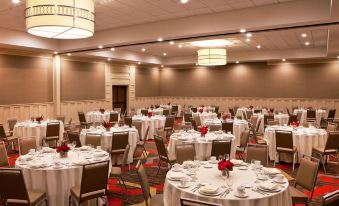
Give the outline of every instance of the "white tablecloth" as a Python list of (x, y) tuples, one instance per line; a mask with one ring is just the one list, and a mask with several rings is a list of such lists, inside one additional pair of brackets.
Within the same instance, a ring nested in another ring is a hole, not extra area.
[[(320, 126), (321, 119), (323, 118), (327, 118), (327, 112), (326, 110), (318, 109), (316, 111), (316, 126)], [(307, 115), (307, 109), (303, 109), (301, 108), (299, 109), (295, 109), (294, 112), (295, 116), (298, 112), (302, 112), (300, 123), (303, 124), (305, 121), (306, 123)]]
[[(124, 127), (112, 127), (110, 131), (109, 132), (104, 129), (100, 128), (96, 129), (83, 129), (80, 134), (80, 140), (83, 146), (84, 145), (86, 144), (86, 134), (89, 133), (96, 134), (100, 134), (102, 135), (101, 144), (101, 148), (106, 151), (110, 151), (111, 150), (112, 142), (112, 136), (114, 132), (129, 132), (128, 142), (130, 146), (130, 149), (128, 157), (128, 163), (132, 163), (133, 161), (133, 156), (136, 146), (137, 143), (139, 139), (139, 135), (137, 130), (133, 127), (134, 128)], [(122, 159), (120, 158), (117, 162), (117, 163), (121, 163)], [(113, 163), (115, 163), (114, 160)]]
[[(236, 119), (232, 121), (234, 122), (233, 126), (233, 134), (236, 138), (234, 142), (236, 143), (236, 146), (240, 145), (240, 138), (243, 131), (248, 128), (248, 122), (246, 120), (242, 120)], [(213, 125), (220, 125), (220, 129), (221, 128), (221, 124), (222, 120), (218, 119), (209, 119), (204, 122), (204, 123), (206, 126)]]
[[(99, 159), (93, 159), (94, 154), (96, 153), (94, 149), (90, 151), (70, 151), (67, 158), (60, 158), (58, 153), (49, 153), (40, 155), (36, 155), (32, 161), (26, 162), (26, 164), (18, 160), (16, 162), (16, 168), (20, 168), (22, 169), (27, 189), (39, 191), (46, 192), (48, 200), (48, 205), (53, 206), (68, 206), (68, 198), (70, 194), (70, 189), (74, 186), (80, 186), (82, 174), (82, 166), (76, 166), (72, 164), (74, 161), (85, 160), (89, 163), (98, 162), (106, 160), (109, 160), (109, 154), (105, 152), (108, 155)], [(29, 166), (33, 161), (45, 162), (49, 167), (37, 169), (33, 169)], [(54, 168), (54, 162), (59, 160), (62, 164), (62, 168), (58, 169)], [(90, 206), (95, 204), (96, 200), (84, 204)]]
[[(217, 118), (217, 114), (216, 113), (208, 112), (199, 113), (201, 112), (195, 112), (197, 113), (192, 113), (192, 117), (199, 116), (200, 118), (201, 124), (203, 124), (206, 120), (211, 119), (215, 119)], [(184, 116), (183, 118), (183, 122), (185, 122)]]
[[(118, 113), (119, 112), (111, 111), (106, 111), (103, 113), (102, 113), (99, 111), (91, 111), (87, 113), (86, 114), (86, 120), (89, 122), (101, 122), (105, 121), (108, 122), (110, 118), (110, 112)], [(119, 114), (118, 119), (120, 119), (120, 115)]]
[[(288, 124), (289, 116), (288, 114), (274, 114), (274, 120), (278, 120), (279, 121), (279, 125), (283, 125)], [(258, 125), (260, 122), (259, 132), (262, 133), (264, 132), (264, 114), (253, 114), (253, 115), (258, 117), (257, 122)]]
[(269, 155), (271, 160), (275, 160), (276, 151), (275, 130), (293, 131), (293, 144), (297, 147), (299, 159), (303, 154), (311, 156), (312, 154), (312, 148), (315, 147), (320, 146), (324, 146), (326, 143), (327, 138), (327, 134), (325, 130), (322, 129), (310, 128), (299, 127), (294, 130), (292, 127), (288, 126), (271, 126), (266, 128), (264, 135), (264, 137), (267, 141), (269, 146)]
[[(232, 140), (232, 144), (231, 151), (230, 155), (232, 159), (235, 158), (236, 148), (236, 144), (233, 143), (236, 142), (236, 137), (230, 134), (215, 132), (211, 132), (207, 133), (205, 137), (201, 137), (201, 136), (200, 132), (197, 132), (193, 130), (192, 130), (188, 132), (183, 131), (178, 133), (173, 133), (170, 138), (170, 140), (168, 146), (169, 155), (172, 157), (176, 157), (175, 154), (175, 145), (186, 144), (184, 143), (189, 144), (193, 143), (195, 146), (196, 158), (199, 160), (209, 160), (211, 155), (212, 147), (212, 140), (222, 139), (227, 140)], [(193, 138), (196, 138), (196, 141), (193, 141)]]
[[(155, 108), (153, 109), (148, 109), (148, 112), (152, 112), (154, 115), (158, 115), (162, 116), (163, 114), (163, 108)], [(137, 113), (138, 115), (142, 115), (141, 110), (146, 108), (140, 108), (142, 109), (138, 109)]]
[[(164, 187), (164, 206), (176, 206), (180, 205), (180, 197), (184, 197), (212, 203), (222, 204), (224, 206), (291, 206), (292, 202), (288, 187), (288, 183), (286, 179), (284, 179), (285, 183), (279, 192), (274, 193), (270, 193), (267, 195), (263, 195), (248, 189), (245, 190), (248, 195), (248, 198), (238, 198), (233, 195), (237, 187), (243, 184), (247, 184), (253, 187), (261, 183), (255, 183), (256, 177), (255, 171), (251, 170), (239, 170), (236, 166), (230, 173), (229, 179), (233, 181), (232, 190), (225, 198), (220, 198), (220, 196), (209, 196), (201, 195), (198, 191), (194, 192), (190, 191), (199, 183), (206, 183), (222, 187), (225, 183), (225, 179), (217, 168), (217, 164), (214, 164), (212, 168), (205, 168), (200, 165), (197, 175), (197, 182), (189, 182), (190, 186), (189, 188), (183, 189), (178, 187), (179, 182), (169, 180), (168, 177), (173, 171), (168, 172), (167, 175)], [(224, 191), (226, 189), (220, 188)], [(271, 179), (267, 181), (272, 181)]]
[(132, 119), (134, 121), (142, 121), (142, 123), (141, 134), (143, 139), (144, 137), (148, 126), (150, 126), (149, 132), (148, 135), (148, 139), (154, 139), (154, 135), (156, 131), (156, 129), (161, 128), (163, 128), (165, 124), (166, 118), (165, 116), (153, 116), (150, 118), (146, 116), (142, 116), (136, 115), (138, 116), (133, 116)]
[[(245, 119), (244, 112), (247, 116), (246, 112), (248, 111), (252, 111), (254, 114), (254, 110), (259, 109), (261, 108), (255, 108), (251, 109), (246, 107), (241, 107), (237, 109), (236, 114), (237, 117), (242, 117), (242, 119)], [(261, 113), (263, 114), (267, 114), (268, 113), (266, 109), (261, 109)]]
[[(14, 136), (19, 138), (26, 137), (35, 137), (37, 146), (41, 145), (42, 143), (42, 139), (46, 137), (46, 135), (47, 123), (56, 122), (58, 122), (58, 120), (48, 120), (46, 121), (42, 121), (40, 125), (36, 122), (28, 121), (23, 122), (19, 122), (14, 126), (13, 135)], [(60, 123), (59, 140), (63, 140), (64, 126), (61, 120)]]
[[(173, 105), (162, 104), (161, 106), (160, 104), (160, 108), (169, 109), (171, 113), (172, 107)], [(182, 105), (177, 105), (178, 107), (177, 117), (179, 117), (181, 113), (181, 109), (182, 111), (181, 106)]]

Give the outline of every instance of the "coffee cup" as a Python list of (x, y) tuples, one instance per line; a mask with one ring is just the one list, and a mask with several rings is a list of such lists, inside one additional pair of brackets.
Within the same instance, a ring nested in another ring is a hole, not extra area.
[(213, 163), (214, 162), (216, 161), (216, 157), (215, 156), (211, 156), (210, 159)]
[(245, 192), (245, 187), (243, 186), (238, 186), (237, 189), (238, 194), (244, 194)]
[(186, 187), (188, 183), (188, 180), (186, 178), (182, 178), (180, 181), (180, 186), (182, 187)]
[(276, 180), (280, 182), (282, 182), (284, 180), (284, 176), (280, 174), (276, 175)]
[(180, 164), (176, 163), (171, 167), (176, 171), (180, 170)]
[(255, 162), (255, 167), (258, 168), (260, 168), (261, 164), (261, 161), (257, 160), (255, 160), (254, 164)]
[(35, 149), (29, 149), (29, 154), (31, 154), (35, 153)]
[(97, 146), (96, 148), (97, 150), (101, 150), (101, 146)]

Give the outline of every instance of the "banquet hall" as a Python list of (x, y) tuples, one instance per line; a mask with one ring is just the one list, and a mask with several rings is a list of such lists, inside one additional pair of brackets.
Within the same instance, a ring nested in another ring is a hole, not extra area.
[(85, 205), (90, 206), (104, 205), (109, 206), (293, 206), (339, 206), (339, 115), (336, 111), (339, 107), (339, 0), (0, 0), (0, 205), (59, 206)]

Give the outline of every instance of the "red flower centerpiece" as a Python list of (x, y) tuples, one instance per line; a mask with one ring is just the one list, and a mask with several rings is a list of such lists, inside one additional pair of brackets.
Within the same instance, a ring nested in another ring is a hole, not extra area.
[(104, 108), (100, 108), (99, 110), (102, 114), (105, 113), (105, 109)]
[(108, 122), (104, 121), (103, 120), (102, 125), (106, 130), (106, 131), (110, 131), (111, 127), (113, 126), (111, 122)]
[(170, 106), (171, 104), (171, 102), (167, 102), (169, 103), (166, 105)]
[(252, 110), (254, 108), (253, 105), (250, 105), (249, 108), (250, 109)]
[(228, 114), (224, 114), (223, 117), (224, 120), (230, 119), (230, 115)]
[(200, 112), (198, 113), (203, 113), (204, 109), (202, 108), (201, 107), (198, 111)]
[(152, 106), (151, 104), (150, 109), (152, 109), (153, 111), (154, 107), (153, 104)]
[(311, 110), (314, 108), (312, 107), (311, 106), (306, 109)]
[(275, 112), (274, 111), (274, 108), (270, 108), (269, 111), (271, 113)]
[(297, 127), (301, 124), (297, 121), (298, 122), (295, 121), (290, 124), (293, 128), (295, 128)]
[(202, 138), (203, 137), (207, 134), (208, 130), (207, 126), (203, 126), (205, 125), (201, 126), (200, 130), (201, 134)]
[(153, 115), (153, 112), (148, 112), (147, 115), (150, 119)]
[(35, 120), (40, 124), (43, 119), (43, 115), (39, 116), (41, 117), (36, 117), (36, 119)]
[(218, 162), (218, 170), (221, 171), (223, 176), (225, 176), (229, 177), (229, 171), (232, 171), (233, 169), (234, 164), (229, 160), (224, 159)]
[(64, 158), (67, 157), (68, 153), (70, 149), (71, 148), (67, 146), (66, 142), (62, 142), (60, 146), (56, 148), (56, 152), (60, 154), (60, 158)]

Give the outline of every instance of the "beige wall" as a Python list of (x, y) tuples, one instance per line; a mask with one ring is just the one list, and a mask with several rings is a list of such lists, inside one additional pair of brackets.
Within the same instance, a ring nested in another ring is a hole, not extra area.
[(146, 68), (142, 67), (136, 69), (136, 75), (135, 79), (137, 87), (136, 88), (136, 92), (137, 96), (148, 97), (156, 96), (160, 96), (160, 70), (156, 68)]
[(5, 54), (0, 54), (0, 105), (11, 104), (36, 103), (37, 102), (49, 102), (53, 101), (53, 81), (52, 58), (39, 57), (23, 56), (17, 56)]

